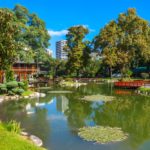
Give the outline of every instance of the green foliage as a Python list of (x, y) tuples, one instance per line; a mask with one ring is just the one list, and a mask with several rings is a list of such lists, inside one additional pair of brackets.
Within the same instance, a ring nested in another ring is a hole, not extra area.
[(28, 96), (32, 94), (33, 92), (34, 91), (26, 90), (28, 91), (24, 91), (22, 94), (22, 96)]
[(8, 89), (10, 89), (18, 87), (18, 82), (16, 81), (9, 81), (11, 82), (7, 82), (6, 85)]
[(0, 93), (6, 93), (7, 92), (7, 88), (0, 88)]
[(5, 128), (10, 132), (13, 132), (19, 134), (21, 132), (20, 123), (15, 122), (17, 121), (12, 120), (11, 121), (5, 124)]
[(8, 94), (9, 95), (13, 95), (18, 94), (16, 95), (21, 95), (26, 91), (28, 90), (28, 81), (20, 82), (14, 81), (10, 81), (12, 82), (8, 82), (4, 84), (0, 84), (0, 93)]
[(12, 88), (12, 92), (15, 94), (22, 95), (22, 94), (24, 91), (24, 89), (20, 88), (14, 88), (13, 90)]
[(48, 49), (50, 37), (46, 28), (45, 22), (39, 18), (36, 14), (32, 13), (29, 12), (28, 9), (23, 6), (17, 4), (13, 10), (14, 14), (16, 15), (17, 21), (21, 30), (22, 31), (20, 35), (15, 38), (21, 43), (25, 50), (26, 49), (28, 50), (24, 51), (24, 50), (19, 52), (19, 55), (22, 61), (29, 62), (33, 60), (38, 61), (44, 62), (48, 60), (48, 56), (46, 52), (47, 47)]
[(14, 96), (15, 94), (12, 90), (8, 90), (7, 94), (11, 96)]
[(7, 126), (7, 124), (0, 123), (0, 137), (4, 140), (0, 140), (0, 148), (3, 150), (44, 150), (44, 148), (41, 148), (37, 147), (32, 143), (28, 140), (22, 137), (18, 134), (15, 132), (17, 131), (21, 132), (18, 130), (20, 130), (18, 125), (16, 124), (18, 123), (12, 123), (17, 125), (12, 125), (16, 127), (11, 127), (9, 129), (11, 128), (11, 131), (13, 131), (13, 132), (9, 132), (6, 128), (5, 126)]
[(96, 36), (94, 40), (94, 44), (95, 50), (102, 50), (103, 59), (103, 63), (109, 67), (110, 71), (110, 76), (111, 76), (113, 69), (117, 68), (124, 76), (126, 75), (126, 71), (131, 67), (137, 66), (140, 62), (150, 62), (150, 44), (149, 39), (150, 41), (149, 32), (149, 22), (141, 18), (136, 14), (136, 10), (131, 8), (125, 13), (120, 14), (117, 20), (114, 20), (110, 22), (100, 31), (99, 35)]
[(18, 86), (22, 88), (24, 88), (25, 84), (24, 82), (18, 82)]
[(101, 64), (99, 60), (89, 60), (89, 62), (85, 67), (84, 65), (82, 72), (84, 73), (82, 73), (84, 77), (95, 77), (97, 75), (100, 68), (100, 64)]
[(12, 11), (8, 9), (4, 8), (0, 8), (0, 70), (7, 70), (8, 66), (9, 68), (13, 62), (14, 62), (17, 55), (19, 49), (21, 48), (19, 42), (16, 41), (15, 38), (20, 33), (19, 26), (17, 22), (16, 17)]
[(74, 73), (77, 75), (75, 76), (79, 76), (82, 68), (83, 66), (83, 62), (85, 62), (85, 60), (83, 54), (87, 54), (86, 51), (86, 50), (89, 51), (89, 49), (87, 47), (85, 42), (83, 41), (85, 36), (89, 32), (88, 29), (82, 26), (75, 26), (68, 29), (68, 31), (69, 31), (67, 35), (66, 34), (67, 43), (67, 47), (66, 45), (65, 49), (68, 53), (68, 58), (67, 67), (69, 74)]
[(6, 88), (6, 84), (1, 84), (0, 82), (0, 90), (2, 88)]
[(12, 69), (8, 67), (5, 72), (6, 76), (6, 81), (9, 82), (14, 80), (14, 73)]
[(149, 92), (150, 94), (150, 88), (146, 87), (141, 87), (137, 89), (140, 90), (142, 92)]
[(7, 89), (6, 84), (0, 84), (0, 93), (6, 93), (7, 91)]
[(141, 77), (144, 79), (148, 79), (149, 78), (149, 74), (147, 73), (141, 73)]
[(73, 82), (73, 79), (71, 78), (65, 78), (65, 81), (69, 82)]
[(124, 73), (125, 77), (130, 78), (132, 76), (133, 72), (132, 71), (128, 69), (128, 71), (127, 69)]
[(28, 89), (28, 87), (29, 85), (27, 80), (24, 81), (24, 86), (22, 87), (26, 92)]

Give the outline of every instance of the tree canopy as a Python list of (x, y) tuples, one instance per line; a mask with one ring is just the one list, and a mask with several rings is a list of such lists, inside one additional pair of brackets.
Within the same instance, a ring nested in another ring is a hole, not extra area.
[(87, 51), (85, 52), (85, 50), (89, 50), (87, 47), (86, 42), (85, 43), (84, 39), (87, 33), (89, 32), (87, 28), (83, 26), (75, 26), (68, 29), (68, 34), (66, 36), (67, 42), (67, 46), (65, 48), (66, 51), (68, 51), (68, 63), (67, 61), (68, 71), (69, 69), (70, 73), (72, 73), (76, 74), (78, 76), (83, 66), (84, 59), (84, 55), (86, 52), (86, 57), (87, 55)]
[(19, 42), (15, 40), (15, 37), (19, 35), (20, 31), (20, 29), (17, 23), (17, 21), (16, 17), (13, 12), (8, 9), (5, 9), (1, 8), (0, 11), (0, 70), (6, 70), (7, 66), (8, 67), (14, 62), (18, 52), (20, 48), (20, 46)]
[(125, 13), (120, 14), (117, 20), (113, 20), (106, 25), (94, 39), (94, 43), (95, 49), (103, 51), (102, 52), (104, 63), (108, 66), (109, 66), (110, 70), (112, 70), (112, 68), (116, 67), (124, 74), (128, 68), (131, 68), (139, 65), (139, 62), (142, 61), (149, 62), (150, 60), (150, 47), (149, 43), (150, 35), (149, 33), (150, 29), (148, 21), (145, 20), (137, 15), (136, 10), (132, 8), (131, 8)]
[(20, 34), (15, 38), (22, 44), (23, 52), (21, 49), (20, 54), (20, 55), (23, 60), (26, 60), (26, 56), (30, 56), (32, 60), (33, 57), (36, 62), (38, 57), (38, 61), (43, 61), (47, 59), (47, 55), (46, 50), (48, 48), (49, 44), (50, 36), (47, 31), (46, 26), (43, 20), (42, 20), (35, 14), (30, 13), (27, 8), (24, 7), (20, 5), (16, 5), (14, 9), (13, 10), (15, 14), (21, 30)]

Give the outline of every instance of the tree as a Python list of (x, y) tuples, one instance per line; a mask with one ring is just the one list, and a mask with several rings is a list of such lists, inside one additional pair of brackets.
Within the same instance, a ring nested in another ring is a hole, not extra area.
[(83, 76), (86, 77), (94, 77), (98, 74), (100, 67), (101, 63), (100, 60), (94, 60), (90, 59), (88, 63), (83, 69)]
[(0, 70), (5, 70), (15, 61), (17, 54), (18, 50), (19, 52), (20, 45), (15, 39), (16, 36), (19, 35), (20, 29), (19, 31), (19, 27), (16, 21), (16, 18), (13, 12), (8, 9), (5, 9), (1, 8), (0, 11)]
[(67, 67), (70, 73), (75, 74), (77, 76), (79, 76), (79, 74), (83, 66), (83, 55), (85, 52), (85, 48), (87, 48), (83, 40), (84, 40), (85, 35), (88, 34), (88, 29), (82, 26), (75, 26), (68, 29), (68, 31), (69, 31), (67, 35), (66, 36), (67, 41), (67, 45), (64, 49), (68, 51), (68, 58)]
[(123, 73), (130, 69), (128, 68), (132, 68), (139, 65), (139, 62), (143, 59), (148, 62), (150, 60), (150, 56), (149, 35), (149, 25), (147, 21), (141, 18), (136, 14), (136, 10), (132, 8), (131, 8), (125, 13), (120, 14), (117, 20), (113, 20), (100, 31), (99, 35), (95, 37), (94, 41), (95, 49), (101, 50), (104, 58), (104, 62), (108, 65), (110, 69), (116, 67)]
[(47, 61), (47, 56), (46, 49), (48, 48), (49, 44), (50, 37), (46, 28), (46, 26), (43, 20), (40, 19), (36, 14), (32, 14), (24, 7), (20, 5), (16, 5), (14, 9), (13, 10), (16, 16), (18, 22), (21, 29), (21, 32), (18, 37), (17, 35), (16, 38), (22, 45), (23, 51), (20, 51), (20, 55), (26, 62), (26, 56), (31, 56), (31, 60), (33, 57), (36, 62), (38, 58), (38, 61)]
[(112, 76), (112, 71), (113, 67), (115, 67), (117, 63), (117, 53), (116, 42), (118, 38), (117, 31), (117, 25), (115, 21), (111, 21), (109, 24), (104, 27), (105, 28), (101, 30), (99, 35), (95, 37), (94, 42), (95, 51), (96, 50), (102, 50), (103, 59), (103, 63), (107, 65), (109, 68), (109, 73), (111, 78)]

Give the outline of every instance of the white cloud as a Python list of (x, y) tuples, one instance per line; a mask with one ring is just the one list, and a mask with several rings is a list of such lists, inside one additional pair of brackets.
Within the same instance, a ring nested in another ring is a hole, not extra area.
[[(49, 33), (51, 37), (57, 36), (58, 37), (65, 36), (68, 32), (68, 30), (64, 30), (66, 29), (62, 30), (58, 30), (60, 31), (52, 30), (48, 30), (48, 34)], [(95, 30), (90, 28), (89, 25), (81, 25), (84, 27), (89, 29), (89, 32), (95, 32)], [(76, 26), (81, 26), (79, 25), (73, 25)]]
[(49, 36), (63, 36), (67, 34), (68, 32), (68, 30), (62, 30), (58, 31), (50, 30), (47, 32), (51, 35)]

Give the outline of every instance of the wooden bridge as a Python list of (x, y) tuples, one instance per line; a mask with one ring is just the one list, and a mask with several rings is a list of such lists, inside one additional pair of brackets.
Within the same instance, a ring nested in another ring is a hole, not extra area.
[(138, 88), (142, 86), (145, 86), (150, 85), (150, 81), (138, 80), (134, 80), (136, 81), (119, 81), (114, 83), (115, 88), (116, 87), (125, 88)]

